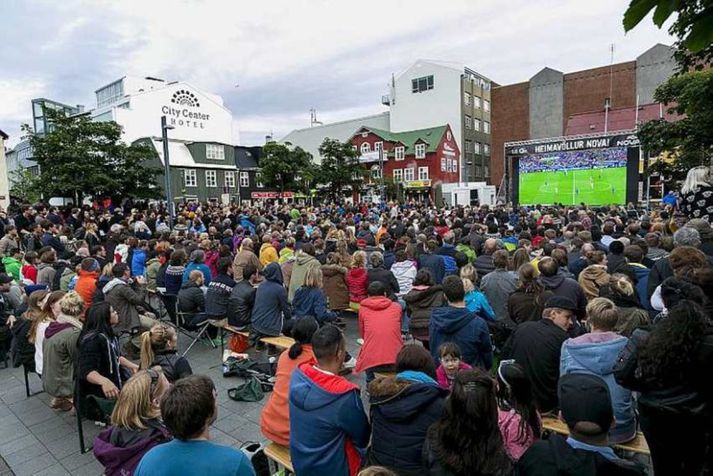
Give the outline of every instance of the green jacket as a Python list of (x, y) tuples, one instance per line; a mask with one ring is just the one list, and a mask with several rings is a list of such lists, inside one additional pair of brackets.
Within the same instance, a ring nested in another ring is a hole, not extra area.
[(319, 268), (321, 265), (319, 261), (314, 257), (303, 252), (300, 252), (297, 256), (293, 266), (288, 291), (288, 301), (291, 303), (298, 288), (302, 286), (304, 283), (307, 271), (310, 267), (315, 267)]
[(476, 254), (474, 250), (469, 246), (461, 243), (456, 246), (456, 251), (464, 253), (467, 256), (469, 264), (474, 262), (476, 258)]
[(21, 282), (20, 270), (21, 272), (22, 263), (18, 260), (14, 258), (5, 256), (7, 257), (2, 258), (2, 262), (5, 268), (5, 272), (14, 278), (16, 282)]
[(156, 291), (157, 285), (157, 278), (158, 272), (161, 266), (159, 258), (152, 258), (146, 263), (146, 267), (145, 272), (147, 284), (147, 289), (151, 291)]

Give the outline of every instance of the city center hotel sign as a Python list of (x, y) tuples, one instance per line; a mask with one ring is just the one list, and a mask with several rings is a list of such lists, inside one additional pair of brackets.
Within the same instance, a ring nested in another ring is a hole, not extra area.
[(185, 127), (190, 128), (205, 129), (207, 122), (211, 119), (211, 115), (206, 113), (194, 110), (200, 108), (200, 103), (197, 97), (191, 92), (185, 89), (181, 89), (173, 93), (170, 104), (162, 106), (161, 111), (162, 115), (167, 116), (167, 123), (175, 127)]

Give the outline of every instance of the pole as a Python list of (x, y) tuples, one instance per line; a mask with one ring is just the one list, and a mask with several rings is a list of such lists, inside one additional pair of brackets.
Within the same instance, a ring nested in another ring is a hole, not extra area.
[(167, 132), (168, 129), (166, 121), (166, 117), (165, 115), (161, 117), (162, 140), (163, 146), (164, 164), (165, 186), (166, 200), (168, 211), (168, 225), (171, 230), (173, 226), (173, 216), (174, 210), (172, 198), (170, 170), (169, 151)]
[(384, 171), (384, 167), (383, 144), (382, 146), (379, 150), (379, 158), (381, 177), (380, 184), (381, 194), (381, 198), (382, 204), (384, 203), (385, 199), (385, 192)]

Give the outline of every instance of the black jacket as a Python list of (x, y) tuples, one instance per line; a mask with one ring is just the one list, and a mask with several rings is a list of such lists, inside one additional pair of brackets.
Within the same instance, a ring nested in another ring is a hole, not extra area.
[(369, 384), (370, 408), (372, 427), (372, 442), (367, 455), (367, 464), (387, 467), (402, 476), (407, 475), (421, 476), (425, 469), (422, 464), (421, 454), (423, 445), (428, 429), (441, 415), (444, 401), (449, 392), (435, 385), (414, 382), (393, 377), (375, 379)]
[(194, 315), (205, 311), (206, 305), (206, 299), (200, 287), (192, 281), (186, 281), (181, 287), (178, 293), (178, 310), (187, 314)]
[(253, 306), (255, 301), (256, 289), (252, 286), (248, 280), (243, 279), (236, 284), (232, 290), (228, 301), (227, 310), (227, 316), (229, 324), (236, 327), (243, 327), (249, 325), (251, 321), (251, 315)]
[(156, 352), (152, 363), (152, 367), (157, 365), (161, 367), (164, 374), (169, 382), (172, 383), (181, 378), (192, 375), (192, 369), (186, 358), (178, 354), (176, 350), (164, 350), (166, 351)]
[(35, 368), (34, 354), (35, 356), (35, 344), (28, 342), (28, 333), (32, 324), (30, 320), (23, 317), (17, 320), (11, 330), (13, 336), (12, 341), (12, 359), (14, 368), (24, 365), (33, 372)]
[(568, 334), (549, 319), (542, 319), (538, 321), (524, 322), (517, 327), (504, 346), (502, 353), (502, 359), (515, 359), (524, 369), (531, 381), (533, 395), (538, 409), (542, 414), (557, 408), (557, 385), (559, 377), (559, 372), (561, 349), (563, 342), (568, 338)]
[(368, 282), (370, 284), (377, 281), (382, 283), (386, 289), (387, 295), (390, 299), (395, 300), (396, 293), (400, 292), (400, 287), (393, 273), (389, 270), (383, 267), (373, 268), (367, 270)]
[(445, 275), (445, 265), (441, 256), (433, 254), (423, 253), (418, 259), (419, 269), (424, 268), (428, 269), (430, 271), (435, 283), (440, 285)]
[(86, 380), (87, 375), (92, 371), (96, 371), (102, 376), (112, 381), (120, 390), (122, 385), (122, 380), (119, 365), (119, 347), (118, 339), (109, 337), (96, 331), (92, 331), (82, 336), (79, 341), (79, 367), (80, 389), (83, 396), (94, 395), (105, 399), (101, 386), (90, 383)]
[(582, 318), (586, 315), (586, 308), (587, 302), (586, 297), (579, 283), (573, 279), (565, 277), (563, 274), (558, 272), (556, 275), (548, 277), (541, 275), (539, 280), (545, 289), (551, 291), (554, 295), (559, 296), (566, 297), (575, 303), (578, 309), (577, 313), (577, 317)]
[(569, 445), (563, 437), (557, 434), (553, 434), (549, 438), (536, 441), (523, 455), (517, 465), (520, 476), (565, 476), (570, 475), (575, 476), (637, 476), (646, 474), (645, 470), (636, 462), (619, 459), (609, 460), (598, 453), (574, 448)]
[(225, 316), (228, 309), (228, 300), (233, 289), (236, 283), (231, 277), (225, 274), (219, 274), (209, 283), (206, 295), (206, 314), (214, 316)]
[(446, 299), (443, 293), (441, 285), (436, 285), (423, 289), (418, 289), (412, 288), (403, 298), (406, 303), (408, 312), (410, 319), (409, 325), (410, 331), (415, 337), (424, 340), (429, 340), (429, 327), (432, 311), (435, 308), (446, 305)]
[(492, 255), (484, 254), (480, 254), (476, 259), (473, 264), (478, 274), (478, 278), (482, 280), (483, 277), (494, 270), (495, 268), (493, 261)]

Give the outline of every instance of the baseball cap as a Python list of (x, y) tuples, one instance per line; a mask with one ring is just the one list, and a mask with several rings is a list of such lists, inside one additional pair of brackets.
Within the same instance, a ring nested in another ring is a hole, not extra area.
[(561, 414), (568, 427), (573, 428), (578, 422), (589, 422), (597, 424), (604, 432), (608, 431), (614, 418), (610, 393), (606, 383), (599, 377), (593, 374), (573, 373), (560, 377), (558, 385), (558, 397)]
[(575, 303), (570, 299), (566, 297), (560, 296), (552, 296), (546, 301), (545, 305), (545, 309), (552, 308), (556, 308), (568, 310), (573, 311), (577, 311), (578, 309)]
[(0, 284), (5, 284), (13, 282), (13, 278), (7, 274), (5, 273), (0, 273)]

